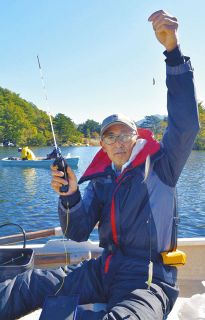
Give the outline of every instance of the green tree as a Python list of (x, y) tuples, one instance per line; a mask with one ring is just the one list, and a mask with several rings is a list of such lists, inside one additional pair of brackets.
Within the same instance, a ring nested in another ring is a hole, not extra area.
[(200, 130), (196, 138), (193, 149), (198, 150), (205, 150), (205, 108), (202, 101), (198, 104), (199, 113), (200, 129)]
[(82, 135), (78, 132), (74, 123), (70, 118), (61, 113), (59, 113), (55, 116), (54, 121), (54, 123), (55, 131), (57, 135), (58, 139), (59, 142), (65, 144), (65, 143), (78, 142), (81, 140)]
[(20, 97), (19, 95), (8, 90), (0, 87), (0, 142), (4, 140), (9, 140), (19, 145), (43, 145), (49, 145), (53, 144), (50, 124), (48, 115), (43, 111), (39, 109), (32, 103), (28, 102)]
[(89, 119), (84, 123), (80, 124), (79, 123), (78, 130), (78, 131), (82, 133), (85, 137), (89, 138), (92, 137), (94, 138), (93, 133), (98, 132), (96, 133), (100, 134), (100, 124), (97, 122), (93, 120)]

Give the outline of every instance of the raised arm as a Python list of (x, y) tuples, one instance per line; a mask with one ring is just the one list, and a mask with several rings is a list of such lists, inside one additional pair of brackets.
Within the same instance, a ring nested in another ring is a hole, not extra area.
[[(162, 140), (162, 146), (169, 162), (169, 181), (172, 185), (176, 184), (185, 163), (192, 149), (194, 141), (199, 129), (197, 104), (193, 79), (193, 70), (189, 58), (183, 56), (180, 50), (177, 31), (178, 27), (178, 23), (176, 18), (171, 16), (164, 11), (160, 10), (151, 15), (148, 20), (152, 22), (156, 37), (161, 44), (165, 47), (166, 65), (167, 77), (166, 82), (168, 90), (167, 95), (168, 125)], [(167, 167), (165, 172), (168, 172)]]

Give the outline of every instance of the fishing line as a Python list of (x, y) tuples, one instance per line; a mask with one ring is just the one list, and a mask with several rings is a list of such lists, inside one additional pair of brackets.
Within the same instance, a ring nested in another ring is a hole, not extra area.
[(52, 120), (49, 106), (48, 101), (47, 91), (46, 90), (45, 83), (42, 70), (39, 57), (37, 54), (37, 59), (39, 68), (40, 76), (42, 84), (42, 86), (43, 90), (46, 103), (47, 112), (49, 117), (51, 127), (54, 143), (54, 145), (56, 149), (57, 152), (58, 150), (58, 149), (56, 141), (55, 134), (53, 126), (53, 124)]
[(23, 252), (21, 255), (15, 258), (11, 258), (11, 259), (6, 261), (6, 262), (0, 264), (3, 266), (8, 264), (13, 263), (18, 260), (24, 257), (24, 256)]
[[(66, 266), (64, 268), (66, 272), (67, 270), (67, 266), (69, 262), (68, 253), (66, 249), (65, 241), (66, 241), (65, 235), (67, 232), (69, 220), (69, 210), (67, 207), (66, 212), (66, 225), (65, 232), (63, 234), (63, 243), (66, 259), (65, 264), (66, 262)], [(55, 295), (56, 295), (60, 292), (64, 285), (65, 279), (65, 278), (64, 276), (61, 284), (59, 288), (54, 294)]]

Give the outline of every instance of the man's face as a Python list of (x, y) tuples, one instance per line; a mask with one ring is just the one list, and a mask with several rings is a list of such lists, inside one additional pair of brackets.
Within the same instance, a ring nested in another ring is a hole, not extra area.
[[(135, 144), (137, 139), (137, 136), (136, 135), (133, 135), (133, 131), (123, 124), (116, 124), (108, 128), (103, 135), (102, 139), (101, 139), (100, 143), (105, 153), (106, 152), (111, 161), (113, 162), (116, 168), (119, 169), (129, 160), (132, 150)], [(122, 136), (116, 139), (113, 140), (117, 140), (114, 143), (111, 144), (108, 144), (106, 143), (106, 138), (108, 138), (108, 141), (113, 139), (112, 138), (116, 136)], [(122, 140), (129, 140), (129, 141), (123, 142)], [(127, 136), (125, 137), (126, 139), (123, 139), (123, 136)], [(130, 136), (130, 141), (127, 137)], [(121, 140), (120, 139), (122, 137), (122, 139)], [(109, 139), (110, 137), (111, 139)]]

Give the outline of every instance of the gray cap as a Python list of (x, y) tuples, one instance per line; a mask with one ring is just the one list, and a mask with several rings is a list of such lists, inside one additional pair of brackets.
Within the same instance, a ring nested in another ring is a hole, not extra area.
[(137, 128), (134, 121), (129, 118), (123, 114), (119, 113), (120, 114), (115, 114), (111, 115), (104, 119), (101, 125), (101, 129), (100, 136), (102, 137), (105, 131), (111, 126), (115, 124), (123, 124), (125, 125), (134, 131), (138, 130), (137, 129)]

